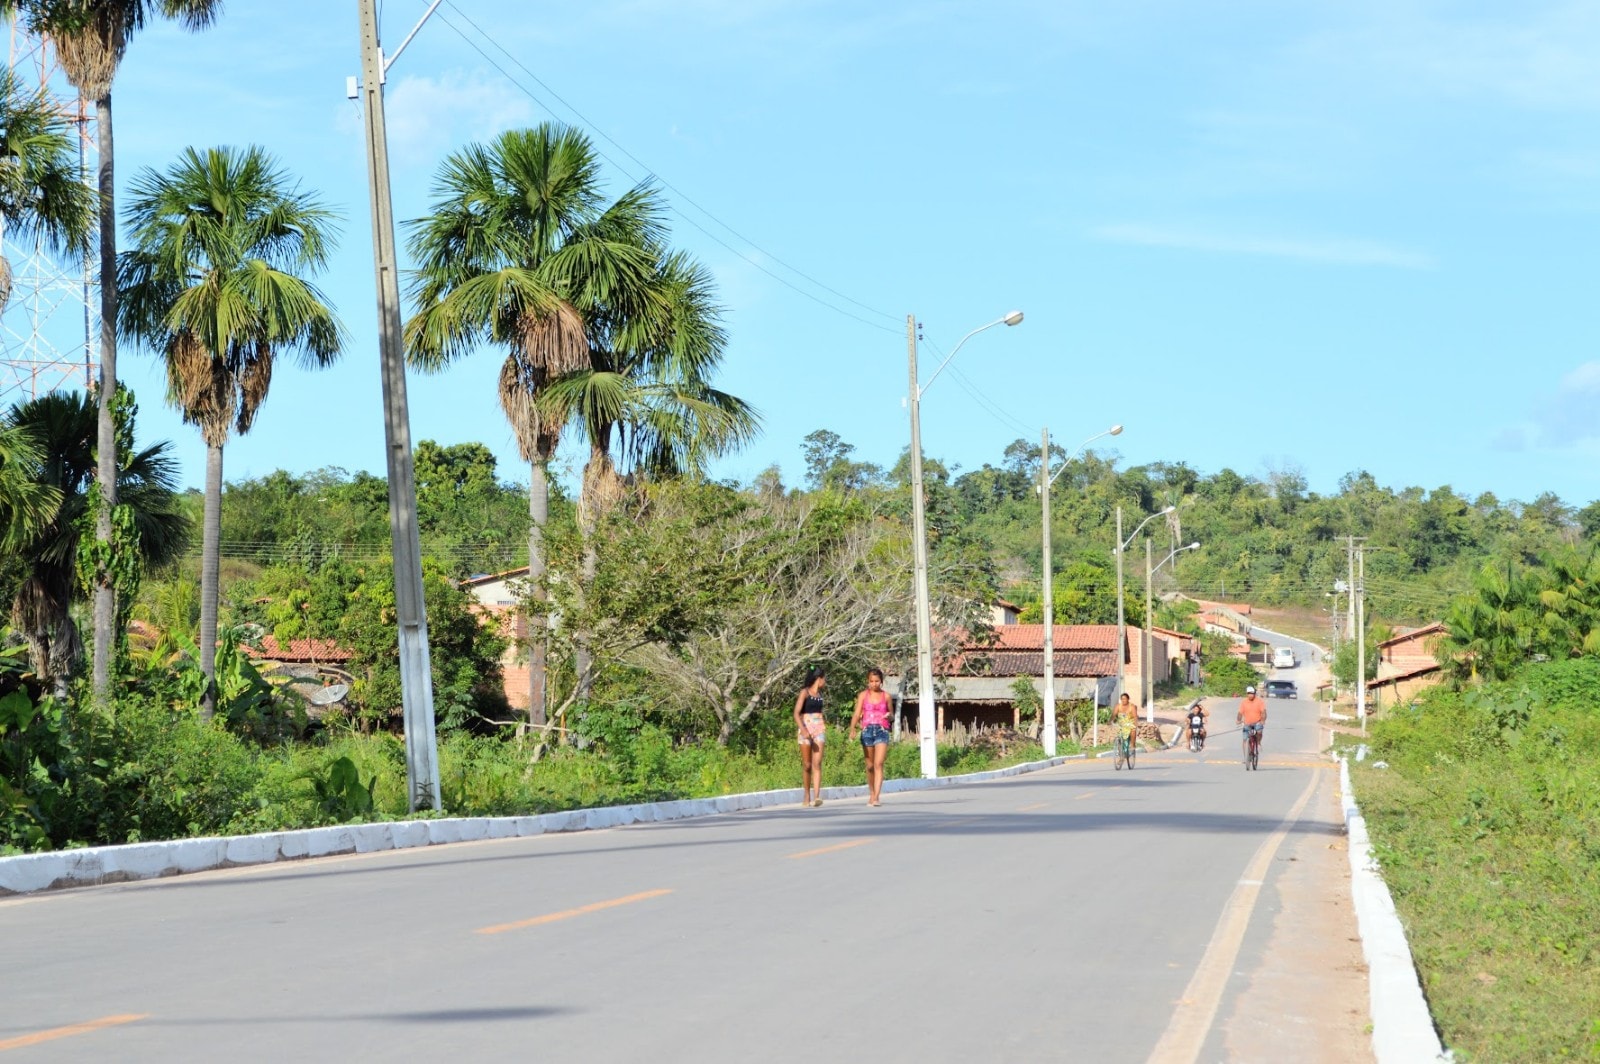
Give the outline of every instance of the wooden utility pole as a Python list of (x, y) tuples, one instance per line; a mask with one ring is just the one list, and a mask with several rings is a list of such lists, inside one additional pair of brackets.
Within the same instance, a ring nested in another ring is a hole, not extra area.
[(412, 445), (410, 436), (401, 314), (383, 99), (386, 65), (381, 48), (375, 0), (358, 0), (361, 55), (361, 87), (372, 212), (388, 486), (408, 787), (411, 809), (441, 809), (435, 718), (421, 564)]

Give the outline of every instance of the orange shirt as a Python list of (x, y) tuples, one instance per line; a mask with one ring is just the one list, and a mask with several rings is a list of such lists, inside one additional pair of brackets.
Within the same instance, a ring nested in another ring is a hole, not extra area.
[(1244, 698), (1239, 709), (1240, 720), (1245, 724), (1253, 725), (1263, 723), (1267, 714), (1267, 704), (1258, 694)]

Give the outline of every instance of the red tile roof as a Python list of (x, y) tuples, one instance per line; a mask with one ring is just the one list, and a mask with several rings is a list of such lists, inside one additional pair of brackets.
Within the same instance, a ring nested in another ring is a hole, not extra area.
[(246, 645), (244, 649), (250, 656), (266, 660), (290, 662), (324, 662), (347, 661), (353, 658), (354, 652), (329, 639), (292, 639), (286, 646), (279, 643), (275, 636), (267, 634), (260, 638), (260, 649)]
[[(1002, 677), (1017, 676), (1041, 676), (1044, 671), (1044, 655), (1037, 651), (1002, 651), (994, 652), (970, 651), (959, 658), (956, 663), (962, 673)], [(1057, 650), (1054, 654), (1055, 676), (1060, 677), (1100, 677), (1116, 675), (1116, 655), (1114, 649), (1099, 651)]]
[[(1115, 625), (1054, 625), (1053, 639), (1055, 650), (1106, 650), (1114, 652), (1117, 647), (1117, 629)], [(1044, 624), (1017, 624), (993, 627), (995, 638), (994, 649), (1029, 650), (1043, 650)]]
[(1435, 634), (1447, 632), (1446, 625), (1442, 622), (1434, 622), (1425, 626), (1409, 630), (1394, 636), (1376, 645), (1381, 649), (1405, 642), (1426, 638)]

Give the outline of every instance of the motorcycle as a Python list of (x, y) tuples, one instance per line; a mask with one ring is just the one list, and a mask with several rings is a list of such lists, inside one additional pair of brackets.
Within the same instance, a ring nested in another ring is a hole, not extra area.
[(1190, 734), (1190, 740), (1189, 747), (1191, 751), (1197, 753), (1203, 750), (1205, 738), (1204, 732), (1205, 728), (1205, 716), (1196, 713), (1190, 715), (1188, 719)]

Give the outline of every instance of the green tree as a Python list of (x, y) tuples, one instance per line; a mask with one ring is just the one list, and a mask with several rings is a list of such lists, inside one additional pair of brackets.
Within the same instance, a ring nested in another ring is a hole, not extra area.
[(117, 223), (114, 195), (114, 146), (111, 90), (118, 67), (134, 34), (156, 17), (174, 20), (191, 32), (209, 26), (222, 7), (221, 0), (0, 0), (0, 15), (21, 16), (32, 31), (50, 36), (65, 76), (84, 99), (94, 101), (97, 137), (99, 230), (98, 234), (101, 326), (98, 387), (97, 478), (100, 485), (100, 503), (95, 516), (95, 535), (102, 548), (95, 578), (93, 689), (97, 704), (107, 705), (110, 677), (110, 661), (118, 610), (111, 577), (112, 513), (118, 502), (116, 416), (112, 408), (117, 394), (116, 369), (119, 285), (108, 281), (117, 277)]
[[(122, 291), (120, 330), (165, 358), (170, 400), (201, 433), (207, 452), (201, 579), (200, 666), (205, 677), (214, 678), (224, 445), (233, 432), (247, 433), (267, 396), (276, 356), (292, 350), (308, 369), (329, 365), (340, 353), (341, 333), (330, 307), (307, 277), (325, 266), (332, 247), (335, 215), (310, 194), (300, 190), (262, 149), (187, 149), (167, 172), (143, 171), (136, 179), (127, 215), (134, 247), (122, 256), (117, 280)], [(202, 701), (202, 715), (208, 718), (215, 705), (215, 692), (208, 689)]]
[[(35, 673), (60, 689), (75, 672), (83, 645), (70, 608), (86, 591), (77, 573), (81, 539), (91, 521), (91, 494), (96, 481), (97, 414), (95, 400), (81, 393), (56, 393), (19, 404), (8, 413), (5, 431), (23, 434), (33, 449), (32, 479), (48, 488), (57, 501), (47, 520), (17, 542), (15, 553), (23, 575), (12, 602), (12, 622), (27, 640)], [(189, 528), (175, 491), (176, 471), (165, 441), (137, 451), (133, 450), (131, 412), (124, 402), (118, 436), (123, 455), (119, 461), (121, 512), (126, 515), (139, 560), (147, 567), (169, 563), (188, 546)]]

